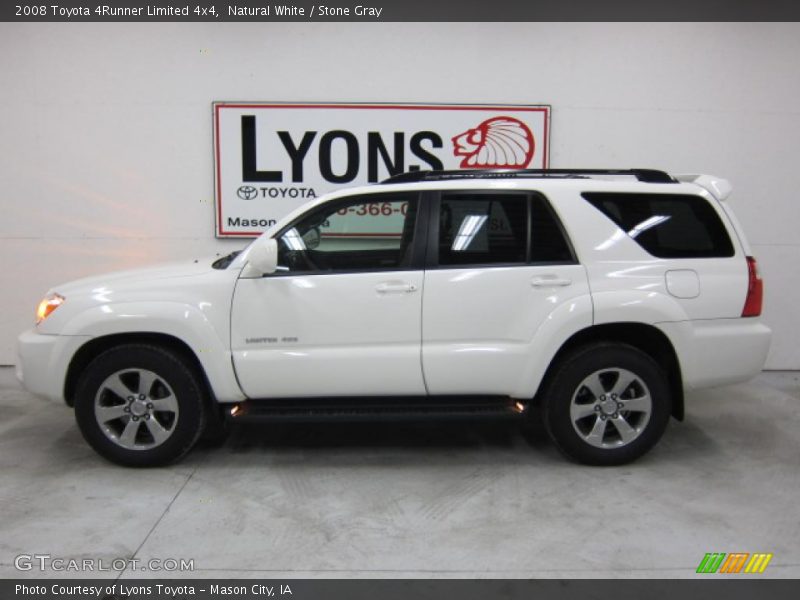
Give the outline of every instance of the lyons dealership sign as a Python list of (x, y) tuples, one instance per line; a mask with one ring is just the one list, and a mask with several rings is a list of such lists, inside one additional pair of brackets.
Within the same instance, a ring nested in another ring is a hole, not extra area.
[(548, 164), (550, 106), (375, 104), (294, 104), (218, 102), (213, 104), (216, 207), (216, 233), (218, 237), (256, 236), (301, 204), (338, 188), (375, 183), (392, 175), (410, 170), (473, 168), (546, 168)]

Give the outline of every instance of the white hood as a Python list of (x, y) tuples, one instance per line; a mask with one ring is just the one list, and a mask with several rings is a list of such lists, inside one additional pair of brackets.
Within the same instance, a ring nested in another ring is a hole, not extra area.
[(161, 264), (145, 268), (114, 272), (66, 282), (51, 289), (63, 295), (70, 295), (90, 293), (100, 287), (109, 288), (116, 288), (173, 278), (196, 276), (213, 270), (212, 263), (217, 257), (206, 257), (199, 259)]

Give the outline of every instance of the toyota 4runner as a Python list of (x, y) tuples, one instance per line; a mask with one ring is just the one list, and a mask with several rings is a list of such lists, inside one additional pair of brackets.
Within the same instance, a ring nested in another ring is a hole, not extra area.
[(740, 382), (757, 374), (765, 362), (772, 333), (760, 320), (763, 286), (745, 236), (726, 200), (732, 188), (725, 180), (706, 175), (674, 175), (652, 170), (582, 170), (420, 171), (396, 175), (381, 184), (328, 194), (292, 212), (240, 252), (223, 257), (83, 279), (52, 288), (38, 308), (35, 328), (20, 335), (17, 375), (29, 391), (73, 405), (78, 425), (89, 444), (105, 458), (124, 465), (151, 466), (177, 460), (202, 436), (221, 437), (229, 420), (258, 417), (265, 419), (491, 416), (539, 417), (556, 445), (569, 457), (587, 464), (613, 465), (639, 458), (659, 440), (670, 417), (684, 418), (684, 391)]

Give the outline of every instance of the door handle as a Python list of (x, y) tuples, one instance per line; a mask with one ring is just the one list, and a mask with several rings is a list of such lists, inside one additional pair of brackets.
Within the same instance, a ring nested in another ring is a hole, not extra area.
[(375, 288), (379, 294), (398, 293), (412, 293), (417, 291), (417, 286), (413, 284), (397, 282), (390, 283), (387, 282), (378, 284)]
[(540, 277), (534, 277), (530, 282), (532, 286), (536, 288), (553, 287), (565, 287), (571, 285), (572, 280), (567, 278), (561, 278), (553, 276), (544, 276)]

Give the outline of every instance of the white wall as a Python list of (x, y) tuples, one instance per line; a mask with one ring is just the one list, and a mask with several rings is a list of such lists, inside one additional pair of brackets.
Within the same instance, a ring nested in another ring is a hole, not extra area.
[(551, 166), (657, 167), (677, 172), (709, 172), (731, 178), (736, 188), (732, 202), (753, 244), (766, 279), (766, 319), (776, 331), (768, 368), (800, 368), (800, 323), (794, 311), (800, 297), (798, 180), (800, 151), (800, 24), (269, 24), (4, 24), (0, 24), (0, 266), (2, 270), (0, 325), (0, 364), (14, 363), (14, 336), (31, 324), (35, 303), (52, 284), (92, 273), (214, 253), (243, 245), (213, 239), (212, 100), (381, 101), (548, 103), (553, 105)]

